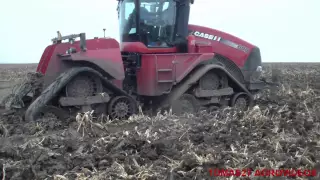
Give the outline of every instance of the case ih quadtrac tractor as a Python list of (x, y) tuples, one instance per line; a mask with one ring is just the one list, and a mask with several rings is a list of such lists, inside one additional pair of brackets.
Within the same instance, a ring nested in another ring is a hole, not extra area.
[(37, 73), (33, 77), (38, 76), (42, 83), (42, 89), (37, 88), (36, 84), (27, 83), (7, 98), (5, 104), (8, 109), (26, 107), (25, 119), (29, 121), (49, 112), (59, 116), (67, 114), (94, 110), (98, 113), (104, 113), (115, 119), (124, 119), (135, 113), (140, 105), (145, 109), (172, 108), (172, 113), (195, 112), (201, 108), (214, 109), (224, 106), (248, 107), (253, 101), (253, 93), (264, 87), (264, 83), (258, 79), (261, 72), (261, 60), (259, 48), (241, 39), (226, 33), (210, 28), (188, 24), (190, 11), (193, 0), (119, 0), (118, 9), (118, 14), (120, 29), (120, 43), (111, 38), (102, 38), (86, 39), (85, 33), (54, 38), (53, 43), (45, 49), (37, 68)]

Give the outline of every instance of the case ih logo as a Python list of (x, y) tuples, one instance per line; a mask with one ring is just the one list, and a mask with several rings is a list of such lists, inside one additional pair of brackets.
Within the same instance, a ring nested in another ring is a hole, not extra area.
[(195, 36), (200, 37), (207, 39), (216, 41), (220, 41), (221, 39), (221, 37), (205, 33), (202, 33), (198, 31), (195, 31), (194, 34)]

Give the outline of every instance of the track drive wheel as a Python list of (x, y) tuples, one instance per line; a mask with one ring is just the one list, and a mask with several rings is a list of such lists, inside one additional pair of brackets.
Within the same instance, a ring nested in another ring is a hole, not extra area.
[(249, 96), (245, 93), (243, 92), (239, 92), (241, 93), (236, 93), (232, 98), (230, 103), (231, 107), (235, 107), (235, 108), (240, 110), (243, 111), (247, 110), (251, 105), (252, 103)]
[(112, 119), (124, 120), (129, 118), (132, 115), (136, 113), (137, 108), (136, 104), (133, 100), (128, 97), (124, 96), (117, 96), (113, 98), (112, 98), (108, 105), (108, 109), (107, 109), (109, 117)]
[(190, 94), (183, 94), (179, 99), (175, 100), (172, 104), (172, 113), (177, 115), (181, 115), (185, 113), (191, 113), (193, 114), (198, 112), (199, 106), (198, 100), (192, 95)]

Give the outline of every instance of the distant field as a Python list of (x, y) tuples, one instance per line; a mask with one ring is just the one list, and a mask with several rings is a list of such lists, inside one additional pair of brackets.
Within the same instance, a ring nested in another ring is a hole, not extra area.
[[(0, 82), (3, 81), (14, 81), (21, 80), (24, 76), (26, 72), (31, 72), (36, 70), (38, 64), (36, 63), (32, 63), (28, 64), (0, 64)], [(264, 68), (283, 68), (288, 67), (296, 69), (303, 69), (310, 68), (314, 69), (314, 65), (315, 66), (319, 67), (320, 63), (308, 62), (299, 63), (293, 62), (277, 62), (279, 63), (271, 62), (265, 62), (267, 63), (263, 63)], [(1, 84), (0, 87), (1, 89)]]
[(34, 67), (35, 68), (37, 67), (38, 63), (34, 63), (22, 64), (1, 64), (0, 62), (0, 68), (23, 68), (27, 67), (32, 68)]
[[(25, 76), (27, 72), (34, 72), (36, 69), (38, 64), (36, 63), (30, 63), (28, 64), (0, 64), (0, 101), (2, 100), (3, 96), (7, 94), (11, 91), (12, 87), (21, 81)], [(311, 71), (320, 70), (320, 63), (308, 62), (299, 63), (293, 62), (280, 62), (276, 63), (272, 62), (266, 62), (268, 63), (263, 63), (264, 69), (267, 70), (267, 68), (269, 73), (272, 68), (282, 69), (285, 71), (308, 71), (308, 69), (313, 70)], [(315, 84), (315, 85), (320, 87), (320, 83), (319, 81), (319, 85)]]
[(11, 92), (13, 86), (19, 83), (25, 76), (27, 72), (30, 72), (35, 71), (38, 64), (36, 63), (32, 63), (34, 64), (0, 64), (0, 102), (4, 97), (4, 96)]

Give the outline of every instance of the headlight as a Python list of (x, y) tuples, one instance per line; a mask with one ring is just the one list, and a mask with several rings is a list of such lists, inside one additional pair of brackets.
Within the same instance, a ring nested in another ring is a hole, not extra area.
[(262, 66), (258, 66), (256, 70), (256, 71), (261, 72), (262, 72)]

